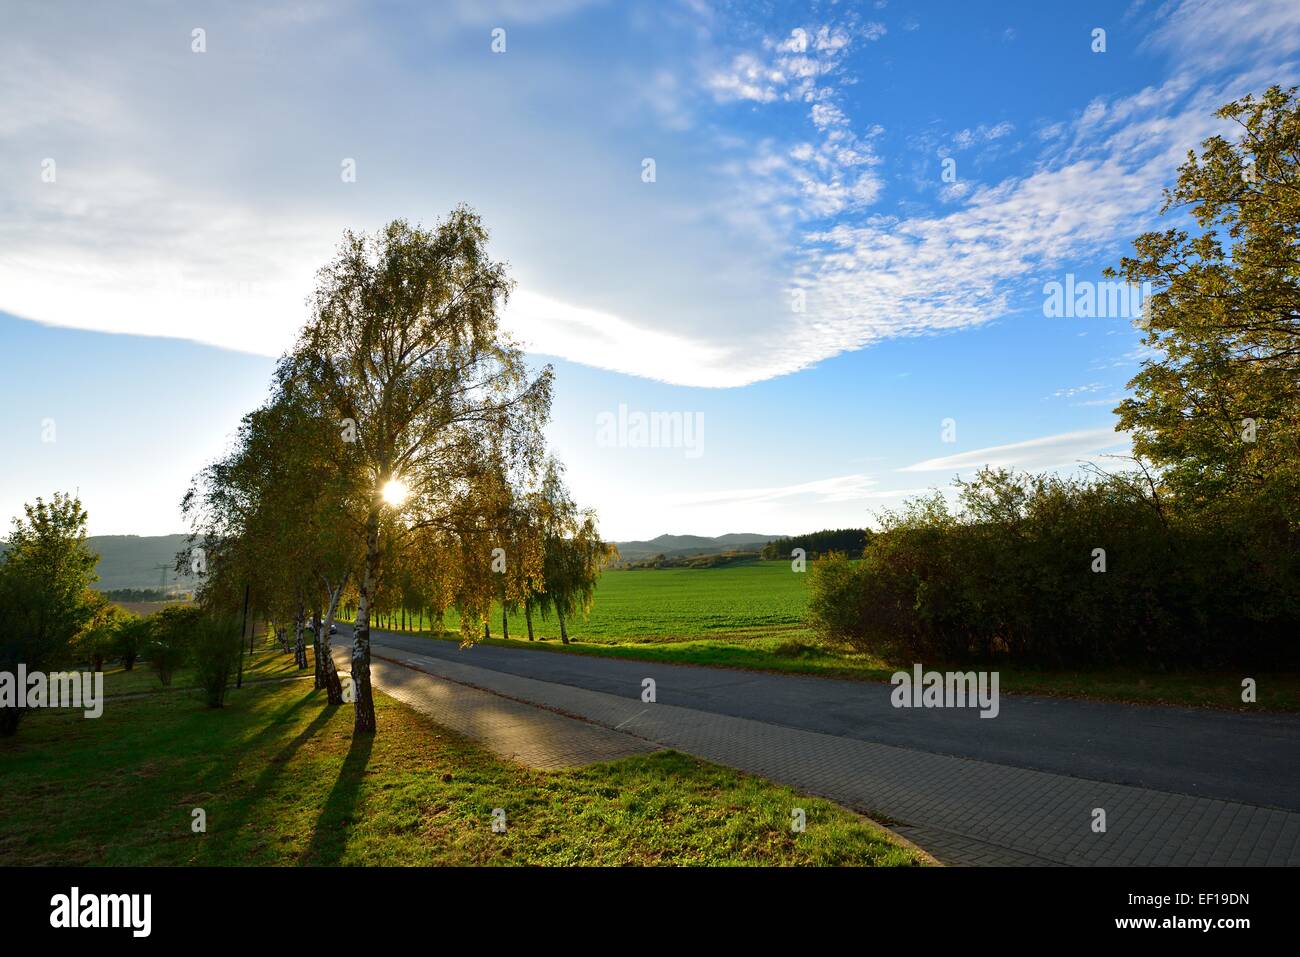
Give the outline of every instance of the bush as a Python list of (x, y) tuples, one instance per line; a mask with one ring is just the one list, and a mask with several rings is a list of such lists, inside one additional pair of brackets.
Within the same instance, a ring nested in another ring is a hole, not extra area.
[(112, 653), (120, 659), (125, 671), (131, 671), (147, 647), (151, 639), (153, 628), (152, 619), (132, 616), (119, 622), (112, 637)]
[[(971, 483), (959, 483), (961, 509), (954, 515), (941, 495), (912, 502), (901, 512), (887, 515), (881, 532), (872, 538), (860, 563), (833, 556), (813, 564), (809, 620), (825, 638), (889, 659), (941, 663), (1000, 659), (1049, 667), (1136, 664), (1159, 667), (1245, 665), (1284, 667), (1298, 660), (1294, 635), (1300, 622), (1300, 566), (1297, 533), (1262, 509), (1177, 516), (1135, 476), (1121, 475), (1078, 480), (1018, 475), (1001, 470), (983, 472)], [(1097, 549), (1104, 549), (1105, 572), (1094, 571)]]
[(164, 686), (170, 686), (174, 672), (190, 660), (192, 645), (203, 617), (203, 611), (195, 606), (170, 606), (153, 615), (151, 632), (145, 650), (146, 656)]
[(102, 671), (105, 660), (114, 654), (114, 637), (118, 628), (130, 617), (129, 613), (94, 594), (92, 617), (73, 639), (71, 646), (72, 655), (77, 661), (89, 663), (95, 671)]
[(240, 621), (234, 618), (206, 615), (197, 623), (192, 640), (192, 660), (198, 684), (209, 707), (222, 708), (231, 677), (237, 667), (242, 647)]

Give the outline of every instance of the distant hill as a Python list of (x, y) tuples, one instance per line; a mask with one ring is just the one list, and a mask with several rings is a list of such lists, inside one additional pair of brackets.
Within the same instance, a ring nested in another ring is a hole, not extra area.
[(182, 534), (159, 536), (140, 536), (128, 535), (87, 537), (87, 546), (101, 557), (96, 570), (101, 579), (93, 586), (98, 590), (131, 588), (168, 590), (175, 589), (189, 590), (197, 584), (197, 579), (187, 575), (178, 575), (173, 569), (177, 553), (185, 547), (187, 536)]
[[(97, 569), (100, 579), (94, 586), (97, 590), (136, 589), (191, 590), (198, 581), (189, 575), (177, 575), (173, 568), (177, 553), (185, 547), (186, 534), (159, 536), (126, 535), (89, 537), (86, 544), (101, 557)], [(664, 534), (650, 540), (615, 543), (624, 562), (636, 562), (662, 555), (668, 558), (714, 555), (729, 552), (751, 552), (757, 555), (766, 544), (783, 536), (752, 533), (729, 533), (715, 537)]]
[(730, 533), (715, 537), (664, 534), (650, 540), (621, 542), (616, 542), (623, 562), (634, 562), (661, 555), (671, 558), (715, 554), (727, 551), (751, 551), (757, 554), (764, 545), (781, 536), (750, 533)]
[[(87, 547), (101, 557), (96, 569), (99, 579), (93, 586), (96, 590), (136, 589), (191, 590), (197, 583), (197, 579), (188, 575), (178, 575), (174, 570), (176, 556), (185, 546), (187, 536), (182, 534), (159, 536), (118, 535), (114, 536), (91, 536), (86, 539)], [(7, 544), (0, 541), (0, 555), (7, 551)]]

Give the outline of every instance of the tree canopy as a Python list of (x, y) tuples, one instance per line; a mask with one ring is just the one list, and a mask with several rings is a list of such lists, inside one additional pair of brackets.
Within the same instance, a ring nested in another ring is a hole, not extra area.
[(1221, 108), (1216, 115), (1236, 124), (1236, 137), (1212, 136), (1180, 166), (1176, 184), (1166, 192), (1163, 211), (1188, 210), (1198, 229), (1173, 228), (1145, 233), (1135, 240), (1133, 253), (1107, 274), (1124, 276), (1131, 283), (1151, 282), (1153, 291), (1140, 324), (1153, 355), (1130, 384), (1135, 393), (1118, 407), (1121, 428), (1133, 431), (1135, 452), (1154, 463), (1187, 508), (1222, 508), (1249, 501), (1249, 508), (1269, 508), (1294, 526), (1300, 522), (1300, 251), (1300, 104), (1295, 91), (1273, 86), (1258, 98), (1248, 95)]
[[(96, 578), (94, 570), (98, 557), (85, 546), (87, 516), (78, 497), (55, 493), (48, 502), (38, 497), (34, 504), (24, 504), (24, 517), (15, 517), (5, 553), (0, 558), (0, 637), (0, 670), (13, 671), (20, 662), (35, 672), (61, 666), (69, 659), (75, 637), (91, 622), (103, 601), (89, 589)], [(15, 734), (23, 709), (15, 707), (0, 707), (0, 736)]]

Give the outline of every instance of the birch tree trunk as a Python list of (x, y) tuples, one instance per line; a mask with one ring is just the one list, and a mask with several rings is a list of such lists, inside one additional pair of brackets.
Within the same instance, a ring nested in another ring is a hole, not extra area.
[(304, 670), (307, 666), (304, 632), (305, 622), (305, 612), (300, 606), (295, 617), (295, 627), (294, 648), (295, 664), (299, 670)]
[(379, 544), (379, 501), (377, 497), (372, 503), (366, 525), (366, 553), (357, 614), (355, 622), (351, 660), (355, 710), (354, 733), (375, 733), (376, 723), (370, 676), (370, 605), (376, 587), (381, 556)]
[(325, 686), (323, 660), (326, 649), (322, 649), (322, 619), (319, 606), (313, 612), (312, 621), (313, 643), (314, 689), (319, 690)]
[(330, 603), (317, 641), (321, 651), (320, 665), (323, 685), (327, 692), (327, 701), (329, 705), (341, 705), (343, 701), (342, 686), (332, 655), (330, 633), (338, 606), (338, 601), (346, 582), (346, 578), (331, 592)]

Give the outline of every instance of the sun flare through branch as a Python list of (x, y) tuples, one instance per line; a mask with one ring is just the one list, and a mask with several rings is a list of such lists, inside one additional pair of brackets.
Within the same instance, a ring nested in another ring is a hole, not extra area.
[(385, 502), (391, 506), (398, 507), (404, 503), (409, 493), (409, 489), (404, 482), (395, 478), (390, 480), (383, 486), (381, 494)]

